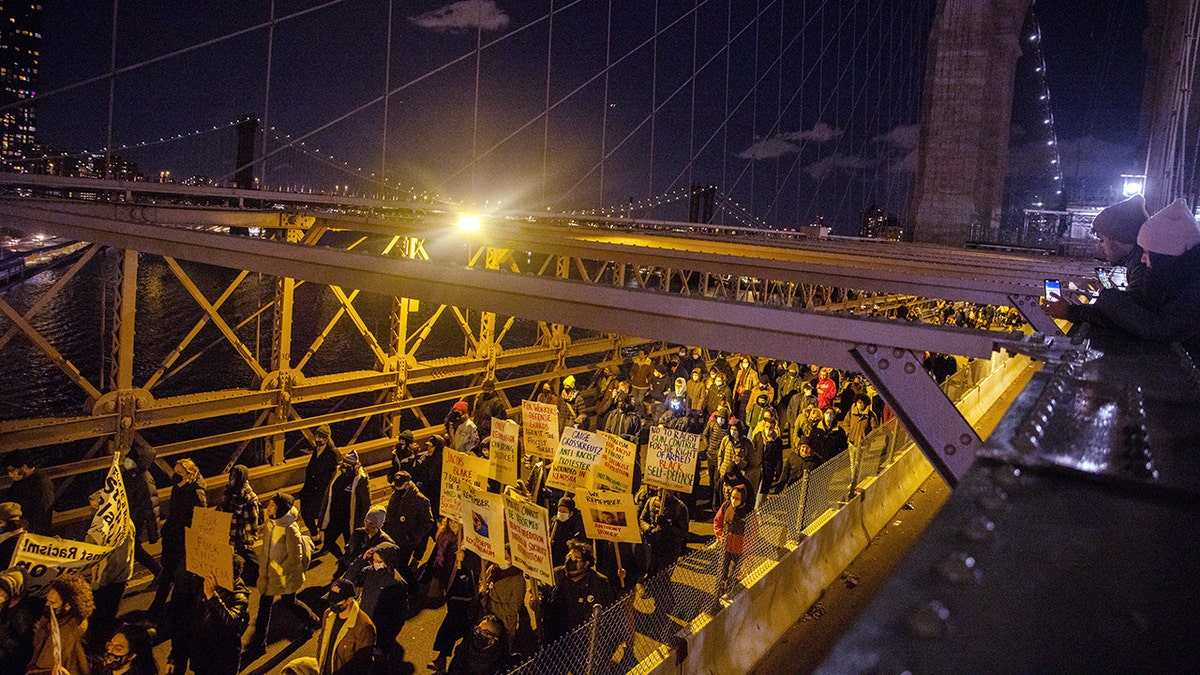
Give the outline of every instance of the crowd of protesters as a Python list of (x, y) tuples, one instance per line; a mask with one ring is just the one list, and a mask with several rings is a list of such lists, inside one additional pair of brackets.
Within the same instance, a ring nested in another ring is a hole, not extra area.
[[(587, 621), (595, 604), (604, 605), (676, 562), (688, 549), (691, 522), (710, 519), (724, 555), (722, 580), (734, 575), (743, 550), (742, 538), (753, 507), (866, 436), (890, 414), (875, 391), (860, 375), (810, 365), (723, 354), (706, 360), (700, 349), (681, 347), (664, 359), (640, 350), (626, 365), (599, 367), (583, 388), (572, 375), (533, 390), (535, 400), (557, 406), (561, 425), (607, 431), (644, 446), (655, 424), (701, 435), (701, 450), (690, 495), (641, 485), (636, 469), (634, 490), (643, 544), (598, 545), (588, 538), (573, 496), (538, 484), (548, 462), (526, 457), (524, 479), (510, 489), (549, 508), (553, 584), (540, 584), (514, 566), (488, 562), (463, 546), (462, 525), (440, 513), (443, 453), (448, 449), (486, 457), (492, 419), (506, 419), (511, 403), (487, 381), (476, 398), (454, 403), (441, 430), (418, 442), (411, 431), (402, 431), (386, 471), (391, 494), (372, 505), (369, 476), (356, 452), (339, 449), (327, 424), (314, 428), (304, 482), (295, 496), (281, 492), (260, 498), (244, 465), (233, 466), (216, 507), (230, 514), (229, 542), (234, 552), (232, 589), (187, 571), (186, 537), (195, 509), (209, 505), (205, 479), (191, 459), (175, 462), (165, 518), (159, 509), (151, 449), (137, 448), (120, 462), (129, 502), (129, 538), (86, 575), (63, 574), (42, 598), (26, 592), (26, 572), (18, 567), (0, 573), (0, 673), (156, 673), (152, 645), (170, 639), (166, 673), (234, 673), (263, 654), (280, 632), (270, 625), (284, 615), (302, 642), (316, 636), (316, 655), (287, 663), (284, 673), (403, 673), (404, 623), (422, 609), (445, 608), (432, 645), (436, 656), (427, 668), (436, 673), (495, 673), (504, 671)], [(26, 452), (6, 454), (12, 486), (0, 508), (0, 553), (7, 561), (21, 532), (49, 534), (54, 487)], [(142, 621), (119, 615), (119, 605), (137, 561), (153, 575), (154, 598)], [(337, 570), (318, 607), (301, 599), (311, 565), (319, 558), (331, 559)], [(926, 364), (936, 375), (954, 367), (954, 359), (930, 354)], [(158, 541), (163, 549), (157, 560), (144, 548)], [(258, 608), (251, 627), (251, 596)]]

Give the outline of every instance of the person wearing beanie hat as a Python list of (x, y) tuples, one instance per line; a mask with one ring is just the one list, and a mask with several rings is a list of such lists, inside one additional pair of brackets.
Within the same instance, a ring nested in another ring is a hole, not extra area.
[(569, 542), (573, 540), (582, 541), (588, 541), (585, 532), (582, 516), (576, 507), (575, 500), (567, 495), (558, 500), (555, 518), (551, 525), (551, 544), (552, 566), (556, 567), (563, 564), (569, 548)]
[(343, 557), (343, 551), (337, 542), (342, 538), (349, 547), (353, 531), (360, 525), (370, 506), (369, 477), (361, 465), (357, 452), (351, 449), (338, 464), (323, 500), (321, 527), (323, 532), (322, 551), (332, 553), (337, 560)]
[[(414, 485), (420, 493), (428, 498), (435, 523), (439, 517), (444, 440), (441, 436), (435, 434), (426, 439), (422, 451), (414, 456), (411, 461), (404, 466), (411, 476)], [(396, 526), (396, 521), (391, 521), (392, 526)]]
[(324, 614), (318, 636), (317, 650), (318, 670), (322, 673), (370, 673), (373, 659), (373, 651), (376, 644), (376, 627), (366, 613), (362, 611), (355, 597), (355, 585), (347, 579), (338, 579), (332, 583), (328, 594), (329, 608)]
[(392, 476), (393, 490), (387, 504), (387, 520), (384, 529), (398, 548), (395, 569), (410, 582), (416, 581), (412, 568), (415, 558), (418, 562), (427, 547), (428, 542), (435, 530), (435, 522), (430, 500), (426, 497), (408, 472), (400, 471)]
[(396, 664), (403, 660), (401, 655), (392, 653), (391, 647), (399, 648), (396, 639), (409, 614), (410, 604), (409, 584), (396, 572), (400, 555), (399, 547), (389, 541), (373, 546), (351, 564), (344, 577), (361, 588), (360, 609), (368, 615), (376, 627), (376, 641), (383, 651), (382, 658)]
[(446, 432), (450, 440), (450, 447), (459, 452), (475, 453), (479, 445), (480, 438), (477, 425), (469, 415), (469, 407), (466, 401), (460, 400), (455, 403), (447, 417), (445, 423)]
[(1148, 269), (1142, 259), (1143, 250), (1137, 243), (1138, 234), (1143, 225), (1149, 218), (1145, 208), (1145, 199), (1140, 193), (1126, 200), (1110, 206), (1101, 211), (1093, 221), (1093, 232), (1098, 239), (1097, 246), (1099, 257), (1112, 265), (1126, 268), (1126, 289), (1138, 296), (1143, 293), (1148, 273)]
[(247, 648), (249, 652), (260, 653), (265, 650), (270, 620), (275, 599), (280, 598), (281, 604), (294, 614), (311, 633), (321, 622), (313, 611), (295, 595), (305, 584), (307, 570), (304, 559), (304, 540), (298, 522), (298, 511), (293, 508), (295, 501), (290, 494), (278, 493), (267, 500), (264, 511), (266, 518), (259, 532), (259, 574), (256, 587), (261, 594), (253, 633)]
[(353, 532), (348, 543), (345, 555), (339, 560), (333, 578), (341, 577), (348, 570), (352, 568), (356, 560), (360, 559), (368, 550), (382, 543), (392, 541), (391, 537), (383, 530), (387, 515), (385, 507), (381, 505), (372, 505), (364, 516), (361, 527), (356, 528)]
[(300, 516), (310, 532), (315, 536), (320, 532), (325, 497), (342, 455), (330, 437), (328, 425), (322, 424), (314, 435), (312, 450), (306, 467), (304, 484), (297, 494), (300, 502)]
[(1139, 230), (1138, 243), (1145, 251), (1143, 258), (1149, 269), (1148, 281), (1142, 297), (1114, 289), (1104, 289), (1094, 303), (1087, 305), (1075, 305), (1064, 302), (1048, 303), (1047, 312), (1056, 318), (1066, 319), (1076, 324), (1083, 323), (1118, 329), (1136, 338), (1164, 344), (1183, 343), (1184, 347), (1195, 346), (1200, 337), (1200, 230), (1186, 201), (1179, 199), (1153, 215)]

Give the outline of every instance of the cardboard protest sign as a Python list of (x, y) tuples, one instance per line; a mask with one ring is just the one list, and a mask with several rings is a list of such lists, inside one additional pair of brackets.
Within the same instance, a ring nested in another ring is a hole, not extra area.
[(192, 526), (185, 528), (186, 570), (202, 577), (215, 576), (217, 584), (222, 588), (233, 589), (233, 575), (232, 562), (234, 551), (229, 542), (230, 528), (232, 514), (206, 508), (194, 508), (193, 513)]
[(643, 475), (643, 482), (648, 485), (655, 486), (691, 494), (698, 455), (702, 440), (701, 436), (659, 426), (651, 428), (646, 466)]
[(605, 447), (605, 438), (599, 434), (572, 427), (565, 428), (552, 464), (546, 478), (545, 485), (569, 492), (575, 492), (586, 487), (588, 474), (600, 459)]
[(507, 558), (505, 551), (505, 504), (503, 496), (467, 485), (461, 495), (459, 516), (463, 525), (464, 547), (479, 554), (481, 558), (500, 564), (505, 563)]
[(489, 477), (498, 481), (503, 485), (515, 485), (518, 478), (518, 454), (517, 449), (519, 426), (515, 421), (492, 418), (489, 451), (489, 458), (490, 464)]
[(80, 573), (101, 561), (113, 548), (25, 532), (20, 535), (10, 566), (23, 568), (26, 573), (25, 587), (27, 592), (36, 596), (44, 596), (49, 584), (57, 577), (67, 572)]
[(522, 401), (522, 418), (521, 422), (525, 452), (531, 455), (548, 458), (553, 457), (558, 446), (559, 440), (558, 411), (557, 406), (530, 401)]
[(473, 486), (485, 491), (489, 472), (489, 459), (451, 450), (447, 447), (443, 452), (442, 482), (439, 507), (441, 515), (457, 521), (460, 517), (460, 508), (461, 494), (467, 487)]
[(589, 538), (619, 542), (642, 543), (641, 534), (636, 506), (632, 495), (627, 493), (582, 491), (576, 495), (576, 503), (583, 517), (585, 532)]
[(586, 488), (594, 490), (610, 490), (618, 492), (632, 492), (634, 466), (637, 447), (635, 443), (605, 432), (600, 432), (605, 442), (603, 453), (600, 459), (594, 466), (588, 477)]
[(130, 514), (127, 496), (120, 468), (120, 454), (113, 454), (113, 460), (101, 491), (100, 503), (87, 532), (90, 538), (101, 545), (114, 547), (122, 543), (127, 536), (132, 536)]
[(553, 568), (551, 556), (547, 508), (505, 493), (505, 511), (509, 537), (510, 551), (514, 564), (535, 579), (546, 584), (553, 584)]

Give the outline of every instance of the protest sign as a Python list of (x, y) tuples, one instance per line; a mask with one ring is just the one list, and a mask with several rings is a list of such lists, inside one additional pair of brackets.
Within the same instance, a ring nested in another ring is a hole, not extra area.
[(590, 538), (618, 542), (642, 543), (638, 517), (633, 495), (606, 491), (594, 492), (585, 490), (576, 495), (576, 503), (583, 517), (586, 535)]
[(234, 551), (229, 542), (230, 526), (232, 514), (206, 508), (194, 508), (191, 527), (185, 527), (186, 570), (202, 577), (215, 576), (218, 587), (233, 589), (233, 577), (232, 562)]
[(476, 552), (485, 560), (501, 564), (506, 562), (505, 543), (505, 515), (503, 496), (472, 487), (468, 483), (461, 495), (459, 516), (463, 525), (464, 546), (468, 549)]
[(691, 494), (698, 455), (702, 440), (701, 436), (659, 426), (651, 428), (645, 471), (643, 475), (643, 482), (647, 485), (656, 486)]
[(634, 466), (637, 447), (635, 443), (605, 432), (601, 432), (605, 444), (602, 456), (589, 475), (585, 487), (594, 490), (604, 489), (619, 492), (632, 492)]
[(81, 573), (97, 563), (114, 548), (25, 532), (20, 535), (10, 566), (23, 568), (26, 574), (25, 587), (27, 592), (36, 596), (44, 596), (49, 584), (60, 575), (68, 572)]
[(518, 476), (517, 444), (518, 440), (519, 426), (515, 421), (492, 418), (489, 451), (490, 471), (488, 476), (504, 485), (516, 485)]
[(552, 464), (546, 478), (545, 485), (569, 492), (574, 492), (585, 487), (587, 475), (599, 460), (605, 448), (605, 438), (599, 434), (568, 426), (563, 432)]
[(559, 442), (558, 411), (557, 406), (530, 401), (522, 401), (522, 427), (525, 452), (530, 455), (548, 458), (553, 457)]
[(458, 521), (460, 517), (460, 504), (462, 492), (469, 486), (474, 486), (480, 489), (486, 489), (490, 461), (484, 458), (447, 449), (443, 450), (442, 484), (441, 488), (439, 510), (442, 516)]
[(87, 532), (89, 538), (103, 546), (115, 547), (123, 542), (125, 538), (132, 535), (130, 514), (127, 496), (120, 468), (120, 455), (115, 453), (101, 492), (100, 503)]
[(551, 557), (548, 521), (548, 512), (546, 508), (506, 493), (504, 497), (511, 556), (515, 565), (540, 582), (547, 584), (553, 584), (553, 567)]

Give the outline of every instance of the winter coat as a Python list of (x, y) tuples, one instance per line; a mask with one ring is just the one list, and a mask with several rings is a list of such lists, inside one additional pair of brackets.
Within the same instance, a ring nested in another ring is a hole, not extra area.
[(310, 457), (306, 466), (305, 479), (303, 486), (297, 494), (300, 504), (301, 513), (305, 522), (310, 524), (319, 523), (323, 515), (324, 499), (340, 461), (340, 454), (331, 442), (319, 453), (314, 452)]
[(412, 550), (423, 546), (434, 532), (435, 528), (430, 502), (414, 484), (404, 494), (394, 491), (389, 498), (383, 529), (400, 548)]
[(742, 554), (750, 547), (747, 538), (748, 523), (753, 512), (751, 500), (748, 496), (746, 501), (737, 509), (727, 500), (717, 512), (714, 519), (714, 535), (724, 543), (724, 551), (733, 554)]
[(241, 638), (249, 623), (249, 592), (241, 581), (235, 578), (233, 591), (218, 587), (212, 598), (204, 598), (202, 594), (198, 595), (189, 613), (186, 634), (175, 636), (168, 662), (174, 665), (177, 673), (183, 673), (189, 668), (198, 675), (236, 675), (240, 668)]
[(369, 672), (372, 664), (374, 647), (376, 643), (376, 629), (368, 615), (352, 600), (353, 606), (349, 615), (336, 635), (331, 634), (335, 616), (331, 609), (325, 611), (318, 636), (317, 657), (322, 673), (325, 667), (326, 645), (333, 641), (334, 648), (328, 672), (338, 675), (353, 675)]
[[(359, 465), (355, 465), (352, 469), (345, 466), (339, 466), (325, 493), (321, 525), (322, 529), (327, 529), (338, 524), (331, 523), (331, 518), (335, 512), (334, 499), (348, 499), (348, 520), (345, 531), (350, 534), (360, 525), (370, 507), (369, 478), (364, 469)], [(336, 490), (344, 494), (335, 494), (335, 489), (344, 473), (352, 470), (355, 474), (349, 481), (348, 490)], [(349, 492), (348, 496), (343, 493)]]
[[(90, 665), (84, 647), (84, 638), (88, 625), (86, 620), (81, 621), (77, 614), (72, 613), (68, 616), (59, 618), (58, 623), (61, 648), (61, 665), (72, 675), (89, 675)], [(33, 657), (27, 670), (29, 674), (50, 675), (54, 665), (54, 659), (49, 620), (44, 613), (37, 621), (34, 628)]]
[(730, 466), (735, 464), (743, 469), (747, 468), (749, 459), (755, 450), (750, 440), (743, 435), (739, 435), (736, 441), (727, 433), (725, 437), (721, 442), (718, 450), (717, 463), (719, 473), (723, 474), (729, 471)]
[(303, 547), (300, 528), (297, 522), (298, 511), (294, 508), (283, 516), (272, 519), (268, 518), (259, 531), (259, 556), (260, 570), (256, 588), (262, 595), (274, 597), (297, 593), (304, 584), (306, 571), (303, 561)]
[(710, 416), (709, 420), (701, 433), (702, 439), (702, 448), (710, 462), (715, 462), (719, 454), (719, 449), (724, 438), (728, 437), (728, 425), (718, 425), (715, 418), (717, 413), (713, 412)]
[(154, 451), (148, 448), (135, 447), (130, 452), (129, 458), (134, 464), (132, 469), (122, 468), (122, 476), (128, 499), (130, 512), (138, 537), (149, 543), (156, 543), (160, 537), (160, 513), (157, 487), (148, 467), (154, 464)]

